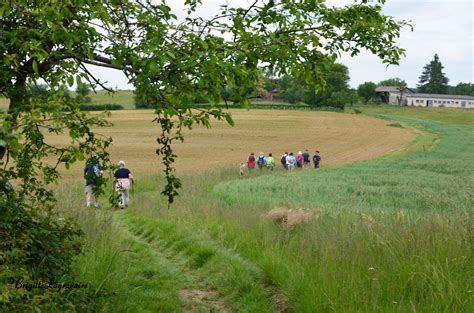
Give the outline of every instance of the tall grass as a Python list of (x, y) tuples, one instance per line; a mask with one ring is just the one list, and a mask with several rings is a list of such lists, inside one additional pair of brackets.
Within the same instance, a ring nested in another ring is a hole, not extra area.
[[(467, 118), (459, 116), (460, 124), (451, 116), (449, 121), (456, 125), (404, 118), (385, 117), (405, 126), (413, 125), (425, 132), (405, 153), (339, 167), (288, 173), (279, 170), (271, 174), (257, 171), (250, 177), (236, 180), (236, 169), (208, 172), (196, 175), (182, 175), (184, 187), (172, 210), (166, 210), (165, 200), (157, 194), (163, 181), (156, 177), (139, 177), (129, 210), (125, 212), (91, 211), (77, 208), (81, 200), (64, 190), (60, 196), (72, 201), (68, 209), (81, 224), (86, 234), (86, 252), (77, 262), (82, 277), (100, 290), (117, 293), (98, 300), (107, 311), (178, 311), (183, 307), (178, 295), (181, 288), (216, 288), (231, 310), (260, 312), (276, 309), (271, 290), (276, 287), (287, 297), (290, 307), (297, 312), (472, 312), (474, 307), (474, 133), (471, 126), (461, 125)], [(313, 210), (316, 214), (310, 223), (289, 228), (264, 218), (267, 212), (278, 206)]]
[[(421, 126), (428, 127), (442, 135), (440, 143), (429, 152), (421, 151), (410, 156), (363, 162), (343, 167), (279, 176), (260, 177), (251, 181), (233, 181), (218, 185), (214, 190), (226, 206), (225, 233), (226, 241), (239, 247), (240, 251), (263, 267), (274, 280), (284, 286), (296, 311), (326, 311), (403, 312), (407, 311), (438, 312), (462, 312), (474, 309), (473, 291), (474, 275), (473, 245), (474, 241), (474, 134), (471, 127), (462, 126), (454, 127), (427, 122), (410, 121)], [(289, 232), (277, 226), (262, 223), (259, 215), (276, 206), (301, 207), (319, 211), (319, 220)], [(247, 216), (236, 213), (245, 210)], [(405, 123), (409, 120), (397, 118)]]

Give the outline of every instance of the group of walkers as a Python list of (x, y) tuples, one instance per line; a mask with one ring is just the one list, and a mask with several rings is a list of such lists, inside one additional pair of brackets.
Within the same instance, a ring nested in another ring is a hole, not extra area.
[[(92, 197), (94, 197), (94, 208), (100, 208), (97, 191), (97, 187), (99, 184), (99, 180), (102, 179), (103, 173), (97, 155), (93, 155), (89, 160), (84, 169), (86, 203), (86, 207), (90, 208)], [(114, 172), (113, 191), (119, 193), (120, 198), (119, 203), (119, 208), (122, 209), (128, 207), (129, 201), (129, 191), (134, 182), (132, 173), (125, 166), (125, 162), (121, 160), (118, 163), (119, 168)]]
[[(320, 168), (321, 164), (321, 157), (320, 153), (317, 149), (311, 159), (310, 154), (307, 149), (303, 152), (299, 151), (296, 157), (293, 152), (285, 152), (281, 157), (280, 161), (282, 165), (285, 170), (291, 171), (296, 168), (306, 169), (311, 167), (311, 160), (312, 158), (314, 168)], [(248, 158), (246, 163), (241, 163), (240, 170), (240, 176), (244, 175), (244, 170), (246, 169), (250, 172), (257, 167), (257, 168), (261, 170), (264, 168), (273, 171), (275, 167), (275, 161), (271, 152), (267, 157), (262, 151), (257, 158), (253, 152), (251, 152)]]

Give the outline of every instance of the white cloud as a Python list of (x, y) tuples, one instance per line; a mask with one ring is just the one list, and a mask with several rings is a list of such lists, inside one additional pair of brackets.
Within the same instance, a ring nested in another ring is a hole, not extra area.
[(407, 30), (403, 31), (399, 40), (400, 45), (406, 49), (406, 57), (401, 61), (399, 66), (391, 66), (387, 68), (376, 58), (365, 53), (359, 57), (352, 59), (345, 56), (340, 60), (350, 67), (351, 79), (351, 85), (355, 87), (365, 81), (372, 81), (376, 82), (391, 77), (399, 77), (407, 81), (410, 86), (415, 86), (422, 71), (423, 66), (431, 61), (435, 53), (438, 54), (443, 65), (445, 73), (450, 80), (450, 84), (455, 85), (460, 82), (474, 82), (474, 50), (473, 43), (474, 37), (473, 22), (474, 10), (472, 1), (409, 1), (400, 0), (388, 2), (384, 9), (384, 13), (393, 16), (397, 19), (411, 20), (414, 29), (413, 33)]

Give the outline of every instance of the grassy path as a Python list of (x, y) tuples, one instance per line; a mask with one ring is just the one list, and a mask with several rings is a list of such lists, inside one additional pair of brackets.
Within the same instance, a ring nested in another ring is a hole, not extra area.
[[(257, 267), (230, 250), (220, 247), (214, 242), (202, 235), (191, 234), (186, 230), (181, 229), (175, 224), (154, 220), (138, 216), (131, 211), (116, 214), (123, 228), (128, 230), (135, 245), (140, 246), (141, 253), (152, 262), (146, 262), (148, 267), (155, 264), (166, 262), (165, 268), (173, 268), (175, 275), (174, 289), (178, 295), (184, 311), (201, 312), (230, 312), (241, 311), (264, 312), (285, 312), (289, 310), (277, 289), (268, 282)], [(158, 274), (155, 279), (161, 279)]]

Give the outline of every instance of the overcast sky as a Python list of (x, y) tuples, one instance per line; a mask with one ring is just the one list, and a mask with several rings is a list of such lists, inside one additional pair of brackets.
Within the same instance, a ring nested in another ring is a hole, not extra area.
[[(449, 80), (449, 85), (455, 85), (461, 82), (469, 82), (474, 83), (474, 0), (387, 0), (383, 8), (383, 13), (394, 17), (398, 20), (410, 20), (414, 28), (413, 33), (408, 28), (404, 29), (399, 40), (399, 45), (406, 49), (406, 57), (402, 59), (399, 66), (391, 66), (387, 67), (376, 57), (367, 52), (363, 52), (358, 56), (353, 58), (343, 55), (338, 61), (348, 66), (351, 78), (350, 85), (356, 87), (363, 82), (370, 81), (376, 82), (393, 77), (398, 77), (405, 80), (410, 87), (415, 87), (424, 65), (433, 59), (434, 54), (437, 53), (444, 67), (444, 71)], [(126, 89), (132, 89), (123, 74), (113, 70), (93, 68), (93, 72), (113, 88)], [(219, 3), (227, 2), (223, 0), (203, 0), (203, 4), (199, 12), (204, 17), (216, 12)], [(178, 17), (183, 17), (182, 4), (185, 1), (173, 0), (167, 2)], [(327, 0), (328, 5), (342, 6), (354, 2), (349, 0)], [(250, 0), (226, 0), (232, 4), (248, 4)]]

